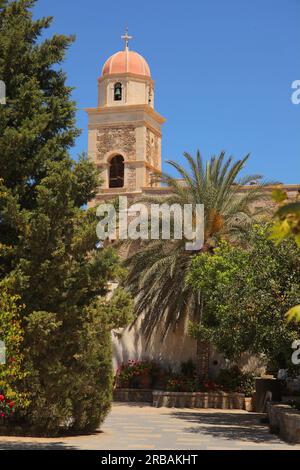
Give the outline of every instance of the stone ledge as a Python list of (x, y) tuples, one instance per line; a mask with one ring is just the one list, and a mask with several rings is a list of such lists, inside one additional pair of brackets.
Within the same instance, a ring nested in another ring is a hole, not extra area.
[(293, 443), (300, 443), (300, 411), (293, 409), (291, 406), (279, 403), (269, 402), (267, 405), (267, 411), (269, 420), (270, 432), (273, 433), (278, 433), (282, 438), (288, 442)]
[(123, 389), (115, 389), (113, 392), (113, 397), (114, 401), (123, 402), (137, 402), (152, 403), (153, 400), (152, 389), (135, 389), (125, 388)]
[(115, 389), (113, 393), (113, 400), (119, 402), (137, 402), (152, 403), (154, 407), (183, 408), (201, 408), (205, 409), (209, 408), (218, 409), (236, 409), (240, 410), (253, 411), (253, 404), (251, 398), (246, 398), (244, 394), (232, 392), (233, 393), (219, 392), (170, 392), (147, 389), (135, 389), (126, 388), (122, 389)]
[(199, 408), (230, 409), (245, 409), (245, 395), (240, 393), (212, 392), (175, 392), (153, 391), (153, 407), (186, 408)]

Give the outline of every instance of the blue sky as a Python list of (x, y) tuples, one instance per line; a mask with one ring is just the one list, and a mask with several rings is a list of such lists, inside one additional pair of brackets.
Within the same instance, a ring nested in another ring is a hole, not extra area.
[(299, 46), (300, 42), (300, 0), (153, 0), (147, 3), (140, 0), (113, 1), (89, 0), (39, 0), (35, 8), (35, 17), (54, 15), (52, 27), (46, 32), (46, 37), (54, 33), (76, 34), (76, 41), (69, 51), (63, 67), (68, 75), (68, 84), (75, 86), (74, 97), (78, 106), (78, 125), (83, 131), (72, 153), (74, 157), (79, 153), (87, 150), (87, 117), (83, 108), (97, 106), (97, 81), (104, 62), (110, 55), (123, 48), (122, 35), (127, 24), (133, 37), (130, 47), (143, 55), (149, 63), (156, 86), (155, 107), (167, 120), (163, 130), (163, 161), (170, 159), (181, 161), (183, 150), (194, 154), (198, 147), (205, 159), (223, 150), (237, 158), (252, 153), (246, 173), (263, 174), (266, 179), (300, 184), (300, 105), (293, 105), (291, 101), (291, 85), (294, 80), (300, 80)]

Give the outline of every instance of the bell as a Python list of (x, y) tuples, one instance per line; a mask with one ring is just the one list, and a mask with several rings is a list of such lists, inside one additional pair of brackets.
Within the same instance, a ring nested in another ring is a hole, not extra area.
[(119, 87), (115, 89), (115, 98), (121, 98), (121, 88)]

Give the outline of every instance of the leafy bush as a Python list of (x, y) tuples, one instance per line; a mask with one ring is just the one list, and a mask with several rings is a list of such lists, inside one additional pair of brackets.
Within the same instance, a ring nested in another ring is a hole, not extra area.
[(180, 373), (175, 373), (169, 372), (166, 382), (166, 387), (165, 387), (167, 391), (180, 392), (196, 392), (199, 388), (198, 378), (196, 372), (196, 364), (191, 360), (181, 363), (180, 368)]
[(8, 282), (1, 281), (0, 284), (0, 340), (4, 342), (6, 349), (6, 364), (0, 364), (0, 392), (1, 396), (5, 395), (5, 400), (1, 400), (0, 410), (3, 412), (5, 411), (1, 408), (8, 403), (13, 402), (16, 409), (21, 409), (26, 408), (29, 404), (28, 395), (19, 391), (20, 382), (26, 378), (26, 373), (24, 370), (24, 357), (21, 351), (24, 340), (24, 332), (21, 325), (20, 314), (24, 307), (19, 303), (19, 297), (11, 294), (8, 287)]
[(187, 280), (188, 284), (197, 292), (201, 292), (203, 304), (203, 313), (201, 323), (194, 323), (191, 328), (191, 334), (196, 338), (202, 338), (203, 333), (216, 347), (222, 353), (229, 359), (238, 360), (243, 352), (249, 352), (254, 354), (263, 355), (278, 368), (287, 368), (291, 363), (291, 345), (295, 339), (299, 338), (300, 326), (285, 321), (285, 315), (289, 308), (300, 302), (299, 284), (300, 280), (300, 252), (293, 241), (287, 240), (278, 246), (268, 239), (268, 227), (262, 227), (256, 226), (248, 235), (248, 247), (230, 246), (227, 242), (222, 241), (212, 254), (203, 254), (195, 256)]
[(217, 384), (225, 391), (230, 392), (234, 392), (245, 393), (246, 396), (252, 396), (255, 390), (255, 378), (250, 374), (243, 373), (236, 365), (228, 369), (222, 369), (219, 373), (217, 380)]
[(186, 377), (195, 377), (196, 375), (196, 365), (192, 359), (189, 360), (181, 363), (181, 368), (180, 366), (181, 372), (181, 374)]
[[(273, 200), (281, 205), (275, 215), (276, 221), (271, 229), (270, 238), (278, 244), (287, 239), (293, 238), (300, 249), (300, 205), (299, 198), (300, 190), (298, 190), (298, 194), (295, 198), (295, 200), (290, 201), (287, 192), (280, 188), (273, 190), (272, 194)], [(288, 322), (294, 320), (300, 323), (300, 304), (291, 308), (286, 314)]]
[(214, 392), (222, 390), (222, 389), (215, 381), (211, 380), (209, 380), (202, 382), (199, 386), (199, 390), (203, 392)]
[[(95, 430), (104, 419), (110, 409), (112, 398), (113, 375), (112, 364), (111, 330), (114, 324), (121, 325), (127, 317), (123, 312), (131, 313), (131, 298), (121, 291), (115, 294), (117, 298), (112, 298), (109, 303), (101, 299), (80, 310), (73, 310), (73, 316), (55, 315), (48, 312), (37, 312), (31, 314), (27, 327), (27, 335), (30, 346), (27, 362), (29, 374), (23, 383), (25, 389), (30, 391), (32, 398), (31, 406), (20, 417), (24, 419), (24, 425), (37, 435), (56, 435), (63, 432), (89, 432)], [(121, 318), (122, 323), (117, 319)]]
[(150, 376), (152, 384), (156, 380), (162, 371), (161, 367), (155, 361), (147, 360), (143, 360), (139, 361), (135, 360), (131, 360), (127, 363), (121, 364), (117, 371), (116, 376), (116, 381), (117, 387), (121, 388), (134, 387), (137, 378), (146, 375)]
[(0, 422), (1, 424), (1, 418), (2, 420), (3, 421), (11, 416), (14, 410), (14, 402), (7, 397), (1, 393), (0, 394)]
[(193, 392), (197, 391), (198, 387), (197, 386), (197, 378), (193, 377), (188, 377), (183, 375), (177, 374), (173, 374), (175, 375), (171, 375), (167, 381), (166, 386), (166, 390), (172, 392)]

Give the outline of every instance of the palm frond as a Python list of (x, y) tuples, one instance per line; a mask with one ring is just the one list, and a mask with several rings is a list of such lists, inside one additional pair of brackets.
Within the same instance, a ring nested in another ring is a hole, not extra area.
[[(244, 238), (257, 213), (256, 205), (266, 197), (265, 185), (260, 175), (239, 176), (248, 161), (249, 155), (237, 161), (233, 161), (232, 157), (225, 159), (225, 151), (213, 157), (205, 163), (198, 150), (195, 159), (189, 153), (183, 153), (187, 168), (172, 160), (167, 163), (176, 171), (180, 179), (174, 178), (166, 173), (160, 174), (160, 181), (169, 187), (169, 194), (164, 198), (142, 198), (143, 202), (154, 203), (166, 202), (170, 204), (178, 203), (182, 205), (200, 203), (204, 204), (205, 212), (205, 233), (207, 233), (206, 246), (215, 238), (223, 237), (235, 239)], [(187, 287), (185, 280), (194, 253), (185, 251), (186, 240), (163, 240), (159, 239), (143, 243), (126, 261), (129, 272), (127, 280), (127, 287), (136, 295), (136, 317), (143, 315), (142, 329), (149, 341), (155, 331), (160, 331), (163, 338), (178, 322), (201, 314), (202, 305), (201, 296), (197, 295)], [(254, 180), (257, 184), (251, 185)]]

